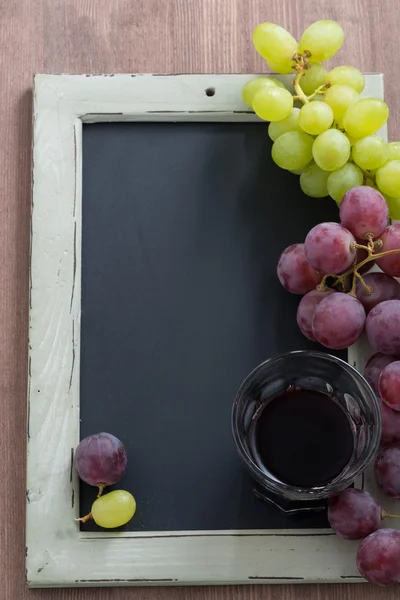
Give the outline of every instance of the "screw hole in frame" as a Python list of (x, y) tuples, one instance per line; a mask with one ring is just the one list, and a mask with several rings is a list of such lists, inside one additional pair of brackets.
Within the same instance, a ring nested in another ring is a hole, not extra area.
[(205, 90), (205, 94), (209, 97), (211, 97), (215, 95), (215, 89), (214, 87), (210, 87)]

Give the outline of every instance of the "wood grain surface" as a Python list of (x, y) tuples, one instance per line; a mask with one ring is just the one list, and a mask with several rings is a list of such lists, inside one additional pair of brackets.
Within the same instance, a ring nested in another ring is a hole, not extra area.
[(251, 31), (257, 23), (267, 20), (286, 26), (296, 37), (314, 20), (325, 18), (337, 19), (345, 29), (346, 41), (339, 55), (331, 64), (352, 64), (367, 72), (384, 72), (386, 96), (392, 112), (389, 124), (390, 140), (400, 139), (400, 84), (397, 65), (398, 25), (400, 18), (400, 2), (394, 0), (295, 0), (0, 0), (0, 298), (0, 482), (0, 600), (50, 599), (55, 600), (124, 600), (130, 598), (153, 600), (311, 600), (378, 599), (393, 600), (399, 595), (399, 587), (383, 590), (368, 585), (306, 586), (261, 586), (234, 588), (171, 588), (43, 590), (26, 591), (24, 564), (26, 387), (27, 377), (28, 282), (30, 198), (32, 77), (35, 72), (93, 73), (146, 72), (173, 73), (196, 73), (257, 72), (263, 69), (262, 61), (251, 47)]

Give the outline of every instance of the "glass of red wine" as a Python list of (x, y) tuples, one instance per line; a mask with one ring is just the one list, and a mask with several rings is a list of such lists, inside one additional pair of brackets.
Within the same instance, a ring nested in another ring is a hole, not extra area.
[(296, 351), (269, 359), (252, 371), (241, 385), (234, 402), (232, 414), (233, 436), (240, 456), (248, 472), (263, 490), (287, 501), (311, 501), (324, 499), (350, 486), (371, 462), (379, 446), (381, 431), (381, 418), (378, 400), (369, 384), (357, 370), (342, 360), (326, 353), (307, 351)]

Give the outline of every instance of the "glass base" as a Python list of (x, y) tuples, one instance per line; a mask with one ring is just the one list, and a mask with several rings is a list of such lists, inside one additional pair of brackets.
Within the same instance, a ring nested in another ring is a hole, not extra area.
[(256, 482), (252, 480), (253, 491), (254, 495), (259, 499), (277, 508), (279, 511), (287, 516), (300, 516), (304, 513), (309, 513), (312, 511), (325, 511), (327, 508), (327, 501), (323, 499), (299, 501), (285, 499), (268, 491)]

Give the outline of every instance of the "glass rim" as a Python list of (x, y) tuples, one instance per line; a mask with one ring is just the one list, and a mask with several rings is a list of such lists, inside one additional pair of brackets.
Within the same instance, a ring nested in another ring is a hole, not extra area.
[[(358, 476), (360, 476), (371, 462), (379, 447), (381, 434), (382, 422), (379, 401), (371, 386), (358, 370), (347, 362), (331, 354), (319, 351), (295, 350), (274, 356), (262, 362), (249, 373), (240, 386), (235, 396), (231, 414), (231, 423), (233, 438), (241, 459), (256, 480), (265, 488), (279, 495), (286, 492), (299, 499), (304, 499), (305, 495), (316, 499), (326, 497), (350, 486)], [(238, 409), (239, 403), (247, 386), (260, 370), (286, 358), (296, 356), (309, 357), (331, 363), (335, 363), (356, 379), (359, 384), (372, 400), (372, 404), (377, 422), (377, 426), (365, 455), (356, 468), (338, 481), (334, 480), (326, 485), (313, 487), (301, 487), (275, 481), (256, 465), (249, 455), (238, 433)]]

